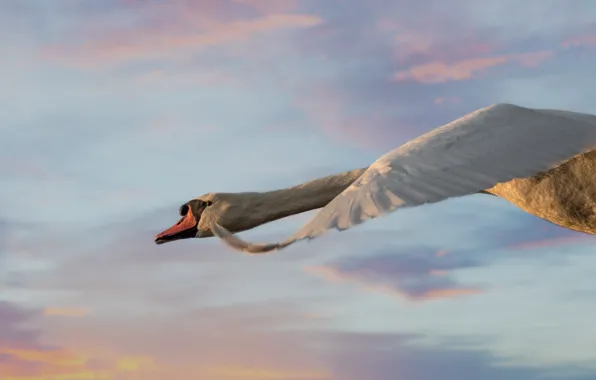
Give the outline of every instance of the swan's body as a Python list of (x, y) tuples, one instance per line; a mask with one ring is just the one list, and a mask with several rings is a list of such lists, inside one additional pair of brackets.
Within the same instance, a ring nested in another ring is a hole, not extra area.
[[(235, 249), (253, 253), (261, 253), (283, 248), (299, 240), (315, 238), (331, 229), (343, 230), (402, 207), (411, 207), (475, 193), (489, 193), (505, 199), (527, 212), (566, 228), (590, 234), (596, 234), (596, 116), (568, 111), (533, 109), (506, 104), (498, 104), (474, 112), (419, 137), (382, 156), (369, 167), (319, 179), (295, 187), (264, 193), (210, 193), (190, 202), (179, 223), (156, 237), (156, 243), (186, 237), (218, 236)], [(282, 243), (252, 244), (243, 241), (230, 233), (246, 230), (276, 219), (322, 207), (315, 217), (300, 230)]]
[(573, 230), (590, 234), (596, 234), (596, 150), (592, 150), (571, 159), (552, 169), (527, 178), (515, 179), (497, 185), (487, 191), (508, 201), (523, 210), (557, 225)]

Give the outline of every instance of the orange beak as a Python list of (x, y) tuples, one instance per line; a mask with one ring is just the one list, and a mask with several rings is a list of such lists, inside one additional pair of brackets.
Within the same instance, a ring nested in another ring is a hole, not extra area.
[(192, 212), (189, 210), (184, 217), (183, 217), (174, 225), (155, 236), (155, 244), (161, 244), (175, 240), (195, 237), (197, 232), (197, 222)]

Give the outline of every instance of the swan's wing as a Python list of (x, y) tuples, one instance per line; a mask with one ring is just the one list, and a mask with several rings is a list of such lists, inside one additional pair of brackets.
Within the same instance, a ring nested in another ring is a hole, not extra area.
[(515, 178), (524, 178), (555, 167), (581, 153), (596, 148), (596, 116), (565, 111), (530, 109), (507, 104), (498, 104), (474, 112), (417, 138), (380, 157), (349, 187), (318, 212), (311, 221), (284, 242), (272, 244), (253, 244), (243, 241), (218, 225), (213, 226), (213, 233), (235, 249), (251, 253), (259, 253), (280, 249), (298, 240), (316, 238), (331, 229), (344, 230), (402, 207), (411, 207), (475, 193)]

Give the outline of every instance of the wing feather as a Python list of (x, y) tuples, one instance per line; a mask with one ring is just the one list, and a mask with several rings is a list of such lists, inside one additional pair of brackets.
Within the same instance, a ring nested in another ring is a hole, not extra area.
[(356, 181), (324, 207), (299, 231), (283, 242), (271, 244), (254, 244), (245, 242), (218, 225), (214, 225), (214, 233), (235, 249), (251, 253), (262, 253), (283, 248), (298, 240), (315, 238), (332, 229), (344, 230), (404, 207), (411, 207), (475, 193), (516, 178), (525, 178), (550, 169), (586, 151), (596, 148), (596, 116), (565, 111), (526, 108), (508, 104), (497, 104), (474, 112), (423, 135), (387, 153), (374, 162)]

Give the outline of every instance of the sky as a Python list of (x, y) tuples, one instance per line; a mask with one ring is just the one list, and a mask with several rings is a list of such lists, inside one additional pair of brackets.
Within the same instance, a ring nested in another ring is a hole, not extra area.
[[(596, 378), (596, 239), (546, 223), (497, 198), (480, 195), (404, 210), (354, 229), (295, 245), (276, 254), (253, 257), (232, 252), (214, 239), (177, 242), (156, 246), (152, 236), (175, 222), (179, 205), (206, 192), (264, 191), (290, 186), (318, 177), (367, 166), (384, 152), (466, 113), (497, 102), (595, 113), (596, 2), (588, 0), (485, 0), (325, 0), (0, 0), (0, 290), (0, 380), (373, 380), (546, 379), (587, 380)], [(307, 212), (241, 234), (248, 239), (270, 242), (289, 235), (313, 215)]]

